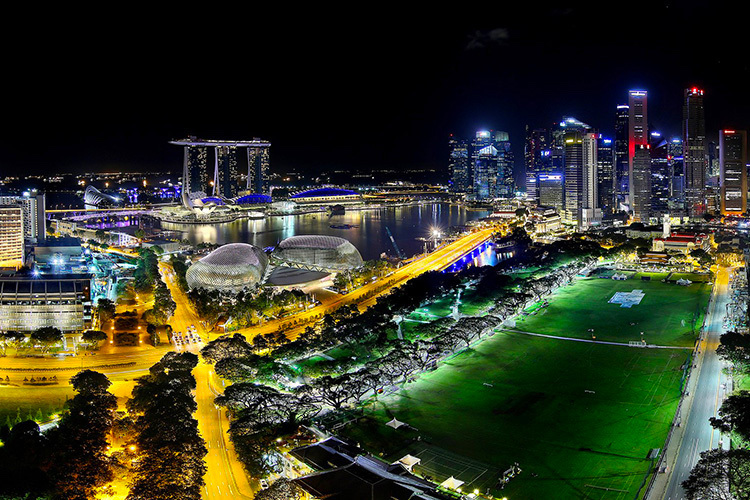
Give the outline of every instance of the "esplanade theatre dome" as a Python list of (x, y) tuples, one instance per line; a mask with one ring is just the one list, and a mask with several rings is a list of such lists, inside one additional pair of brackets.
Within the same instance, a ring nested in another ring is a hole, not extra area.
[(258, 285), (264, 274), (268, 263), (268, 259), (262, 249), (246, 243), (232, 243), (221, 246), (191, 266), (186, 273), (186, 280), (190, 288), (204, 288), (210, 290), (237, 292), (246, 288), (252, 288)]
[(334, 271), (340, 271), (353, 269), (363, 265), (363, 260), (358, 250), (348, 241), (342, 238), (325, 235), (298, 235), (286, 239), (280, 242), (272, 254), (274, 258), (284, 263), (295, 265), (309, 266)]

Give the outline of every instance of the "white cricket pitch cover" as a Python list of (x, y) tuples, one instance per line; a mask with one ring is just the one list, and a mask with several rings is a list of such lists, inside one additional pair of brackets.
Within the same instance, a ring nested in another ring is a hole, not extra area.
[(609, 301), (609, 303), (618, 304), (624, 308), (630, 308), (634, 305), (638, 305), (641, 301), (645, 295), (642, 290), (634, 290), (630, 292), (616, 292), (613, 296)]

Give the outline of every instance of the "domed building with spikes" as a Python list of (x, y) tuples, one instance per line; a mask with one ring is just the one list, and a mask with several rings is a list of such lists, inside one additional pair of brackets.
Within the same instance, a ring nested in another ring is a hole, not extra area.
[(268, 259), (262, 249), (246, 243), (232, 243), (221, 246), (191, 266), (186, 273), (186, 279), (189, 287), (231, 292), (235, 293), (245, 289), (252, 289), (259, 285), (263, 279), (268, 263)]
[(348, 241), (339, 237), (324, 235), (298, 235), (286, 239), (280, 242), (272, 253), (272, 259), (277, 263), (288, 266), (328, 272), (342, 271), (354, 269), (363, 265), (363, 260), (358, 250)]

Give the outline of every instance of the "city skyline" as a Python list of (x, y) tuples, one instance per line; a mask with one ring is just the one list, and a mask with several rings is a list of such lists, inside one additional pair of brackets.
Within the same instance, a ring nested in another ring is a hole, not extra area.
[[(270, 16), (267, 26), (255, 28), (241, 38), (237, 33), (215, 38), (213, 29), (196, 35), (185, 56), (180, 45), (163, 43), (162, 38), (182, 39), (191, 14), (173, 14), (172, 23), (146, 23), (137, 39), (122, 36), (129, 20), (127, 14), (106, 33), (95, 29), (89, 34), (101, 42), (95, 48), (83, 32), (75, 36), (60, 36), (61, 28), (43, 23), (37, 28), (45, 39), (57, 40), (52, 54), (14, 52), (6, 63), (16, 77), (8, 85), (15, 98), (8, 106), (0, 147), (0, 169), (36, 172), (155, 169), (178, 170), (182, 158), (166, 141), (189, 135), (208, 137), (263, 137), (274, 142), (273, 169), (312, 171), (321, 169), (444, 168), (445, 139), (451, 132), (461, 136), (483, 128), (508, 131), (516, 162), (516, 180), (521, 182), (524, 127), (546, 127), (559, 116), (574, 116), (614, 137), (614, 110), (631, 88), (648, 89), (651, 127), (668, 135), (681, 135), (681, 93), (693, 84), (706, 90), (706, 132), (712, 138), (723, 128), (747, 129), (748, 104), (741, 86), (749, 66), (736, 60), (743, 50), (732, 42), (731, 11), (719, 4), (702, 10), (697, 2), (674, 6), (666, 1), (646, 11), (640, 28), (627, 35), (613, 35), (608, 26), (629, 8), (626, 4), (591, 9), (586, 6), (550, 9), (510, 8), (495, 18), (428, 25), (403, 19), (399, 24), (375, 18), (355, 25), (301, 22)], [(678, 35), (698, 11), (704, 23), (688, 44)], [(646, 32), (648, 58), (631, 55), (632, 40)], [(211, 59), (239, 61), (219, 71)], [(587, 56), (575, 64), (565, 62), (576, 52)], [(47, 148), (34, 147), (40, 136), (45, 136)], [(240, 63), (244, 59), (250, 61), (262, 52), (262, 63)], [(51, 86), (47, 75), (65, 75)]]

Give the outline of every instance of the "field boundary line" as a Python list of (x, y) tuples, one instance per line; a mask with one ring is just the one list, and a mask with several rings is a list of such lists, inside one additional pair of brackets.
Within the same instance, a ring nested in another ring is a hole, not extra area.
[[(610, 345), (629, 347), (634, 347), (627, 343), (623, 343), (607, 341), (600, 341), (596, 340), (567, 337), (551, 335), (506, 328), (500, 328), (495, 331), (514, 333), (533, 336), (563, 340), (574, 341), (588, 343)], [(694, 350), (696, 347), (672, 346), (667, 346), (652, 344), (647, 344), (643, 347), (648, 348), (670, 349), (685, 350)]]

